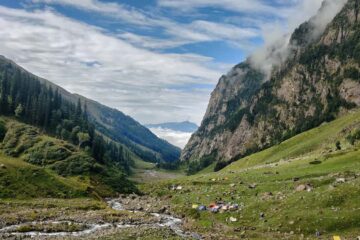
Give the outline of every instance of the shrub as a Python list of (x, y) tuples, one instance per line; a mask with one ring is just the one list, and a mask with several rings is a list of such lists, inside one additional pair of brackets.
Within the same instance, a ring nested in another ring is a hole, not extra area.
[(322, 163), (323, 162), (319, 160), (315, 160), (308, 163), (312, 165), (317, 165)]
[(24, 159), (30, 163), (39, 165), (46, 164), (51, 164), (58, 161), (61, 161), (71, 156), (72, 153), (67, 149), (59, 145), (56, 145), (54, 142), (50, 141), (45, 141), (29, 151), (28, 150), (28, 155), (26, 159)]
[(341, 145), (340, 141), (337, 141), (335, 145), (337, 150), (341, 150)]
[(352, 134), (349, 134), (346, 138), (347, 141), (352, 145), (356, 144), (355, 143), (355, 139)]
[(360, 140), (360, 129), (357, 129), (356, 131), (350, 134), (346, 137), (346, 140), (352, 145), (354, 145), (357, 140)]
[(64, 176), (85, 175), (89, 174), (92, 170), (95, 165), (95, 161), (91, 157), (84, 155), (74, 155), (63, 161), (61, 161), (54, 163), (51, 167), (51, 169), (58, 173), (60, 175)]
[(344, 70), (344, 78), (349, 78), (359, 81), (360, 79), (360, 72), (357, 68), (351, 67)]
[(140, 193), (139, 191), (133, 183), (127, 179), (125, 174), (119, 171), (114, 168), (110, 168), (105, 169), (102, 177), (102, 182), (111, 187), (114, 191), (122, 193)]
[(0, 122), (0, 142), (2, 142), (6, 134), (7, 130), (5, 126), (5, 123), (1, 121)]
[(212, 154), (202, 157), (201, 159), (197, 161), (193, 161), (188, 164), (187, 174), (190, 175), (194, 174), (203, 169), (209, 166), (216, 160), (217, 152), (213, 152)]

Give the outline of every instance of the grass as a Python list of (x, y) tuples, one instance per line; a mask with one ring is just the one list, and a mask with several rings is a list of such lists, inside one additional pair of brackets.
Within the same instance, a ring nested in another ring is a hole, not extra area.
[(67, 223), (63, 222), (65, 223), (59, 223), (53, 224), (55, 223), (43, 224), (28, 224), (20, 226), (14, 231), (18, 232), (23, 233), (35, 231), (36, 232), (56, 233), (57, 232), (77, 232), (82, 231), (86, 229), (86, 225), (84, 224), (77, 224)]
[[(104, 178), (101, 174), (108, 174), (101, 165), (97, 164), (87, 153), (64, 141), (42, 134), (40, 130), (36, 128), (9, 118), (0, 118), (1, 123), (6, 124), (7, 132), (4, 139), (0, 145), (0, 172), (0, 198), (25, 198), (42, 197), (65, 198), (87, 197), (112, 196), (115, 192), (110, 185), (104, 183)], [(93, 173), (95, 168), (98, 173)]]
[[(160, 204), (169, 205), (174, 212), (185, 217), (184, 225), (187, 230), (205, 235), (209, 239), (299, 239), (303, 238), (316, 239), (315, 233), (320, 231), (322, 239), (329, 239), (334, 235), (339, 235), (345, 239), (355, 239), (360, 233), (360, 142), (352, 146), (345, 139), (347, 134), (360, 126), (360, 112), (355, 112), (294, 137), (278, 145), (235, 162), (215, 174), (211, 166), (196, 175), (187, 177), (178, 172), (155, 170), (155, 165), (137, 160), (135, 164), (137, 173), (134, 177), (141, 182), (140, 187), (143, 192), (158, 198)], [(0, 224), (7, 225), (19, 222), (39, 221), (45, 219), (69, 219), (85, 221), (106, 221), (117, 222), (123, 219), (149, 217), (138, 213), (132, 214), (112, 211), (103, 202), (88, 198), (87, 189), (92, 186), (91, 178), (84, 176), (60, 176), (48, 167), (35, 166), (24, 161), (20, 158), (9, 157), (0, 153), (0, 164), (5, 165), (0, 170), (0, 184), (1, 188), (0, 205)], [(202, 212), (192, 209), (192, 203), (208, 205), (219, 199), (240, 204), (240, 210), (215, 214), (206, 211)], [(146, 236), (150, 239), (161, 239), (162, 233), (156, 230), (148, 229), (140, 232), (125, 230), (121, 233), (125, 240)], [(93, 239), (117, 239), (119, 232), (104, 234)], [(297, 186), (307, 184), (312, 187), (312, 191), (296, 191)], [(182, 186), (181, 190), (170, 190), (173, 184)], [(338, 183), (337, 178), (346, 178), (346, 183)], [(229, 217), (237, 218), (237, 222), (228, 222)], [(336, 149), (337, 140), (341, 143), (341, 150)], [(171, 239), (178, 239), (170, 233), (165, 233)], [(57, 199), (67, 195), (73, 199)], [(251, 184), (256, 184), (256, 188), (248, 188)], [(150, 173), (155, 176), (145, 176)]]
[(154, 163), (151, 163), (143, 161), (137, 158), (134, 162), (134, 166), (132, 169), (133, 174), (132, 175), (130, 179), (135, 182), (139, 183), (152, 182), (156, 182), (168, 179), (172, 179), (181, 177), (185, 175), (183, 171), (184, 170), (172, 170), (158, 169)]
[(0, 170), (0, 198), (11, 198), (46, 197), (79, 197), (88, 195), (86, 190), (89, 185), (85, 180), (81, 181), (75, 178), (64, 178), (52, 172), (51, 170), (35, 166), (25, 162), (18, 158), (14, 158), (6, 156), (0, 152), (0, 163), (3, 166)]
[[(148, 193), (168, 200), (178, 214), (183, 214), (188, 218), (189, 226), (192, 230), (205, 234), (214, 239), (221, 237), (228, 239), (236, 239), (243, 237), (250, 239), (297, 239), (304, 237), (315, 240), (315, 234), (318, 230), (326, 240), (333, 235), (340, 235), (348, 239), (353, 239), (360, 235), (360, 145), (352, 146), (345, 141), (346, 134), (354, 128), (359, 127), (360, 117), (360, 112), (354, 112), (339, 119), (299, 135), (264, 151), (257, 153), (233, 163), (217, 173), (209, 172), (209, 168), (196, 175), (154, 184), (150, 183), (142, 185), (142, 190)], [(214, 214), (207, 212), (195, 212), (191, 207), (193, 203), (208, 205), (220, 198), (226, 202), (234, 202), (243, 206), (239, 211)], [(304, 191), (299, 192), (294, 189), (301, 184), (310, 184), (313, 188), (311, 192)], [(179, 191), (172, 191), (169, 187), (175, 184), (184, 187)], [(342, 150), (336, 150), (335, 141), (341, 141)], [(230, 217), (235, 217), (239, 221), (230, 223), (226, 220)], [(346, 183), (337, 183), (336, 178), (346, 178)], [(255, 183), (257, 188), (249, 188), (249, 185)], [(261, 213), (265, 213), (265, 218), (260, 218)], [(318, 164), (310, 164), (316, 160)]]
[(314, 152), (328, 151), (335, 148), (336, 139), (340, 137), (343, 145), (347, 145), (343, 135), (341, 136), (343, 130), (347, 128), (360, 123), (360, 111), (356, 111), (334, 121), (330, 123), (326, 123), (319, 127), (303, 133), (296, 136), (275, 146), (246, 158), (240, 160), (232, 164), (229, 168), (243, 168), (266, 163), (270, 163), (279, 161), (283, 159), (288, 159), (309, 154), (314, 154)]

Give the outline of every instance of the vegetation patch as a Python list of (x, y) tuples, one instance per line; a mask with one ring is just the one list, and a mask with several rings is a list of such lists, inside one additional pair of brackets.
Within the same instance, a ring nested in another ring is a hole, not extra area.
[(42, 223), (23, 225), (18, 227), (15, 231), (18, 232), (25, 233), (34, 231), (35, 232), (55, 233), (60, 232), (79, 232), (84, 230), (88, 227), (84, 224), (80, 224), (71, 222), (60, 222), (58, 223)]

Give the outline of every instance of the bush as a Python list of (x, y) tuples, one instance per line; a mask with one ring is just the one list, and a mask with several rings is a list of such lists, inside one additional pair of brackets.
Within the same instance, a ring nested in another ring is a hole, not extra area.
[(216, 172), (219, 171), (224, 168), (228, 165), (228, 163), (223, 161), (219, 161), (214, 168), (215, 173)]
[(337, 141), (335, 145), (337, 150), (341, 150), (341, 145), (340, 141)]
[(351, 134), (349, 134), (346, 138), (347, 141), (352, 145), (354, 145), (357, 140), (360, 140), (360, 129), (357, 129), (356, 131)]
[(133, 183), (126, 178), (126, 175), (119, 171), (113, 168), (106, 168), (108, 169), (104, 169), (104, 172), (101, 181), (112, 188), (115, 191), (121, 193), (140, 193), (139, 191)]
[(356, 144), (355, 143), (355, 139), (350, 133), (346, 138), (347, 141), (352, 145)]
[(323, 162), (319, 160), (315, 160), (308, 163), (312, 165), (317, 165), (322, 163)]
[(213, 153), (207, 156), (202, 157), (201, 159), (197, 161), (193, 161), (188, 164), (187, 174), (190, 175), (194, 174), (207, 167), (211, 165), (216, 159), (217, 154), (218, 153), (214, 152)]
[(53, 142), (51, 141), (45, 141), (29, 151), (28, 150), (28, 155), (26, 159), (24, 159), (30, 163), (39, 165), (46, 164), (51, 164), (58, 161), (61, 161), (71, 156), (72, 153), (67, 149), (59, 145), (57, 145)]
[(2, 142), (6, 134), (7, 130), (5, 126), (5, 123), (1, 121), (0, 122), (0, 142)]
[(357, 68), (351, 67), (344, 70), (344, 78), (348, 78), (353, 79), (359, 81), (360, 79), (360, 72)]
[(58, 173), (59, 175), (66, 176), (84, 175), (88, 175), (92, 170), (95, 165), (95, 161), (91, 157), (84, 155), (74, 155), (63, 161), (61, 161), (54, 163), (51, 167), (51, 169)]

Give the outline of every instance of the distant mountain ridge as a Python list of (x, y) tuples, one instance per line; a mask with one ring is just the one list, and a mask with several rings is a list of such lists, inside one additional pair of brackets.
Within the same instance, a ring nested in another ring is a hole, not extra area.
[(178, 160), (180, 155), (180, 149), (172, 145), (166, 141), (159, 138), (148, 129), (130, 117), (115, 109), (106, 106), (77, 94), (70, 93), (59, 86), (45, 79), (37, 77), (12, 61), (3, 56), (0, 56), (0, 63), (3, 65), (9, 64), (23, 72), (31, 75), (38, 79), (41, 83), (51, 87), (54, 91), (56, 88), (63, 98), (71, 102), (76, 103), (80, 100), (82, 105), (87, 107), (87, 111), (89, 119), (95, 126), (96, 130), (107, 138), (112, 140), (125, 146), (132, 152), (145, 161), (157, 162), (162, 161), (169, 162)]
[(185, 121), (181, 122), (171, 122), (156, 124), (149, 124), (145, 125), (146, 127), (151, 128), (159, 128), (168, 129), (181, 132), (193, 133), (194, 132), (198, 129), (198, 126), (194, 123), (188, 121)]

